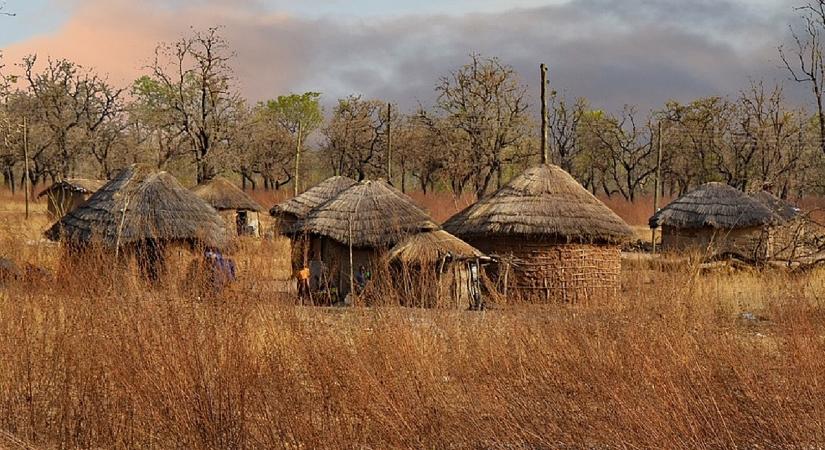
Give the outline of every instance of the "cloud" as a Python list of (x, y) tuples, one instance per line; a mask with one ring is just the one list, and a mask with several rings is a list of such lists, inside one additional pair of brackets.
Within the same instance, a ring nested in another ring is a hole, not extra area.
[(127, 83), (141, 74), (157, 42), (174, 40), (194, 28), (223, 25), (226, 38), (237, 53), (233, 64), (241, 91), (250, 99), (258, 100), (289, 92), (321, 90), (328, 102), (353, 92), (394, 101), (406, 108), (433, 101), (433, 86), (438, 78), (464, 63), (471, 52), (497, 56), (515, 67), (530, 85), (537, 86), (538, 62), (549, 63), (553, 88), (574, 96), (586, 96), (595, 105), (615, 110), (627, 102), (651, 109), (672, 98), (685, 101), (703, 95), (734, 94), (754, 78), (783, 79), (775, 47), (787, 39), (787, 23), (793, 19), (793, 3), (781, 0), (778, 5), (740, 0), (699, 0), (688, 2), (673, 0), (574, 0), (564, 3), (506, 11), (457, 15), (413, 14), (365, 18), (308, 17), (274, 11), (255, 1), (180, 0), (171, 4), (158, 1), (87, 0), (77, 3), (72, 17), (58, 30), (20, 42), (5, 49), (7, 63), (31, 52), (71, 59), (109, 74), (113, 82)]

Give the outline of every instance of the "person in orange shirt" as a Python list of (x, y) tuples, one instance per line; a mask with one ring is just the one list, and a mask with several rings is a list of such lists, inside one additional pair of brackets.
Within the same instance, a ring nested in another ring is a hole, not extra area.
[(296, 272), (298, 296), (302, 299), (306, 298), (310, 298), (310, 268), (305, 266)]

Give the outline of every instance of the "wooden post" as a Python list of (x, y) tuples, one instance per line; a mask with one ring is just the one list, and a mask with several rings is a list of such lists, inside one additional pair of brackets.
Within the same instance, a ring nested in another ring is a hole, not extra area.
[[(660, 121), (657, 126), (657, 160), (655, 181), (654, 188), (653, 212), (654, 216), (658, 211), (658, 206), (660, 186), (662, 150), (662, 127)], [(654, 254), (656, 251), (656, 229), (652, 227), (652, 250)]]
[(302, 140), (302, 126), (301, 122), (298, 122), (297, 130), (296, 149), (295, 173), (294, 194), (296, 196), (298, 196), (300, 192), (299, 190), (300, 172), (300, 163)]
[(25, 218), (29, 220), (29, 204), (30, 180), (28, 146), (27, 118), (25, 116), (23, 119), (23, 137), (25, 176), (24, 178), (25, 182), (24, 188), (25, 194)]
[(546, 95), (547, 79), (547, 67), (543, 62), (540, 66), (541, 74), (541, 163), (546, 164), (548, 160), (547, 142), (548, 140), (548, 124), (547, 101)]
[(391, 123), (392, 106), (389, 102), (387, 105), (387, 156), (387, 182), (392, 184), (392, 146)]

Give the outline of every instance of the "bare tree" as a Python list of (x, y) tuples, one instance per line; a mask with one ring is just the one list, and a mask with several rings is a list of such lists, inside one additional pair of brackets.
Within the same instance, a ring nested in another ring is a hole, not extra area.
[(225, 40), (219, 35), (217, 28), (210, 28), (204, 32), (197, 31), (190, 37), (186, 37), (172, 44), (161, 44), (156, 48), (154, 61), (150, 67), (151, 73), (150, 79), (157, 84), (153, 106), (166, 115), (166, 122), (176, 129), (175, 135), (185, 136), (196, 165), (196, 173), (198, 184), (207, 181), (215, 175), (215, 168), (210, 165), (209, 158), (215, 148), (225, 143), (232, 126), (241, 101), (233, 86), (234, 78), (229, 63), (232, 55)]
[(792, 55), (789, 55), (783, 46), (779, 47), (780, 56), (784, 64), (794, 81), (809, 85), (816, 104), (819, 133), (819, 140), (821, 151), (825, 154), (825, 106), (822, 101), (825, 93), (825, 58), (823, 54), (823, 31), (825, 31), (825, 0), (810, 1), (810, 2), (803, 6), (796, 8), (804, 22), (803, 29), (801, 33), (790, 27), (795, 44)]
[(326, 141), (323, 152), (334, 173), (349, 176), (361, 180), (374, 175), (379, 176), (385, 174), (386, 142), (386, 124), (389, 119), (385, 112), (386, 102), (379, 100), (363, 100), (360, 96), (352, 95), (344, 99), (340, 99), (327, 126), (322, 131)]
[(520, 83), (513, 68), (500, 62), (497, 58), (486, 58), (473, 53), (470, 62), (447, 76), (440, 79), (436, 86), (438, 96), (437, 107), (444, 114), (451, 125), (465, 134), (469, 157), (466, 162), (473, 173), (474, 190), (478, 198), (483, 196), (495, 176), (501, 181), (503, 165), (525, 156), (519, 153), (531, 132), (526, 112), (528, 106), (525, 86)]

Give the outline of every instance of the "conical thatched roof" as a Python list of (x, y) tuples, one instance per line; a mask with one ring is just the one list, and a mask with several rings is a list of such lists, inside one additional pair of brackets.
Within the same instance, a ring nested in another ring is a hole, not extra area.
[(769, 208), (743, 192), (723, 183), (711, 182), (702, 185), (675, 200), (652, 216), (649, 221), (651, 227), (668, 226), (676, 228), (691, 229), (709, 227), (720, 229), (732, 229), (766, 225), (773, 223), (778, 219)]
[(531, 168), (494, 193), (453, 216), (443, 225), (446, 230), (464, 239), (472, 238), (481, 239), (494, 236), (503, 236), (558, 239), (573, 242), (617, 243), (630, 239), (633, 233), (629, 226), (616, 214), (579, 184), (574, 178), (558, 166), (545, 164)]
[(454, 259), (462, 259), (484, 257), (483, 253), (472, 246), (444, 230), (436, 230), (411, 235), (403, 239), (390, 250), (388, 257), (390, 261), (397, 261), (407, 264), (416, 264), (421, 265), (437, 263), (448, 256)]
[(155, 239), (167, 241), (195, 241), (209, 246), (222, 247), (226, 241), (225, 224), (215, 209), (181, 185), (172, 175), (143, 166), (133, 165), (124, 169), (95, 193), (82, 205), (67, 214), (45, 233), (48, 238), (54, 240), (64, 238), (73, 243), (81, 245), (98, 242), (112, 248), (138, 242), (147, 239)]
[(356, 181), (344, 176), (333, 176), (313, 187), (303, 193), (284, 202), (274, 206), (270, 210), (270, 215), (277, 216), (287, 214), (292, 215), (299, 219), (305, 218), (311, 210), (332, 199), (344, 190), (356, 184)]
[(767, 191), (764, 190), (751, 194), (752, 197), (770, 209), (776, 215), (782, 219), (787, 221), (792, 219), (799, 215), (801, 211), (800, 209), (787, 201), (777, 197)]
[(264, 209), (244, 192), (228, 180), (222, 177), (216, 177), (207, 183), (193, 187), (193, 192), (208, 203), (217, 210), (236, 210), (259, 211)]
[(41, 192), (37, 197), (41, 197), (48, 194), (53, 191), (62, 189), (63, 190), (82, 193), (93, 193), (102, 187), (107, 181), (79, 178), (68, 178), (54, 183), (46, 189)]
[(438, 225), (422, 210), (413, 203), (411, 199), (382, 180), (376, 181), (362, 181), (343, 191), (335, 197), (312, 210), (298, 226), (303, 232), (329, 237), (343, 244), (370, 248), (391, 246), (410, 234), (439, 229)]

